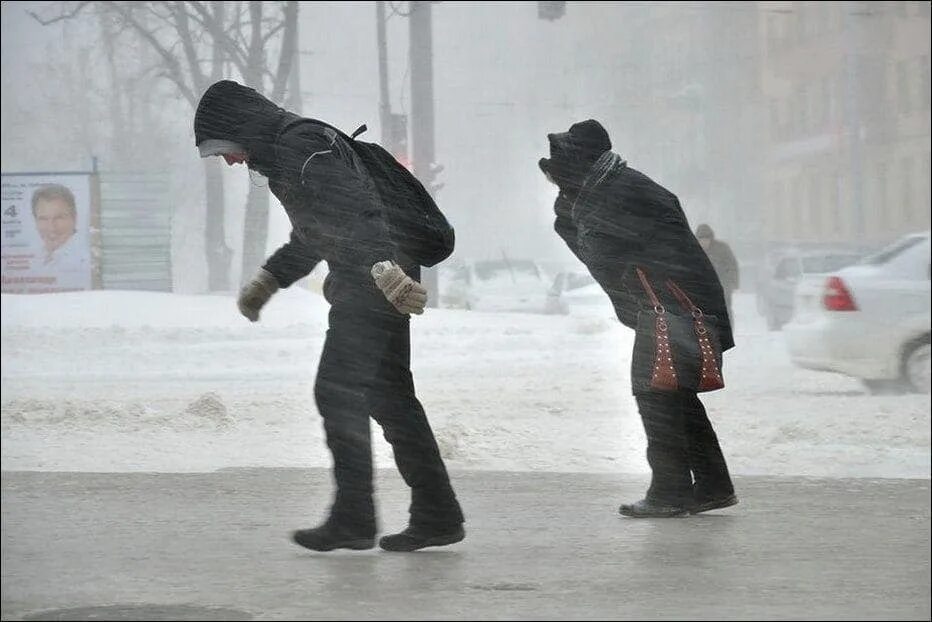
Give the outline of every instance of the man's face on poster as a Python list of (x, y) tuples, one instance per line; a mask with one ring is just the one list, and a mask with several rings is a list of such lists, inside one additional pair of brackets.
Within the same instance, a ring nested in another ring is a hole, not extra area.
[(35, 217), (38, 231), (47, 252), (52, 253), (66, 243), (76, 231), (76, 218), (73, 210), (65, 199), (54, 197), (56, 198), (42, 199), (38, 200), (35, 207)]

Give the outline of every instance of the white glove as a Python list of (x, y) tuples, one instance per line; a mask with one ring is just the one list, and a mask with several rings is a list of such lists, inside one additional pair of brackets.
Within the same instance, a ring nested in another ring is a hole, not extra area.
[(382, 261), (373, 265), (371, 271), (372, 276), (376, 284), (388, 301), (402, 314), (422, 314), (427, 301), (427, 291), (421, 284), (407, 276), (399, 266), (391, 261)]
[(258, 320), (260, 311), (270, 298), (279, 288), (278, 282), (273, 275), (261, 267), (252, 279), (242, 287), (238, 298), (237, 305), (240, 313), (254, 323)]

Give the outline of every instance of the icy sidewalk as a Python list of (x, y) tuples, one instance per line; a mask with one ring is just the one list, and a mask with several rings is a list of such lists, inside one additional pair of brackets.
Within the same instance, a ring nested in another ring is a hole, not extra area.
[[(617, 516), (618, 502), (638, 498), (645, 484), (644, 478), (565, 473), (455, 472), (453, 478), (468, 517), (466, 541), (457, 545), (405, 555), (374, 551), (314, 554), (290, 544), (289, 530), (318, 522), (331, 493), (328, 471), (318, 469), (235, 469), (203, 474), (4, 472), (2, 476), (2, 618), (13, 620), (44, 612), (62, 619), (126, 619), (141, 614), (150, 619), (639, 619), (662, 618), (747, 619), (930, 619), (930, 481), (739, 477), (736, 481), (742, 504), (724, 511), (682, 519), (632, 520)], [(393, 471), (380, 471), (378, 497), (383, 532), (403, 527), (407, 499), (404, 485)], [(54, 610), (84, 608), (70, 613)]]

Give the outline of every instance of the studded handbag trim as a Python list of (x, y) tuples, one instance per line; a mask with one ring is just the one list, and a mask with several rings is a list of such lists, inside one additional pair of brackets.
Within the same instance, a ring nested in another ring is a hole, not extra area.
[(698, 385), (699, 391), (708, 391), (723, 388), (724, 384), (721, 372), (718, 366), (716, 354), (712, 343), (708, 336), (708, 331), (703, 321), (704, 316), (700, 308), (695, 305), (684, 291), (674, 282), (674, 281), (667, 279), (667, 286), (676, 297), (684, 308), (690, 312), (694, 320), (694, 326), (700, 348), (701, 364), (700, 379)]
[(672, 353), (670, 345), (668, 326), (665, 316), (665, 310), (650, 285), (645, 274), (641, 269), (637, 268), (637, 274), (652, 303), (656, 317), (655, 322), (655, 356), (650, 385), (652, 389), (664, 391), (675, 391), (678, 387), (676, 372), (673, 364)]
[[(676, 391), (679, 386), (673, 362), (673, 352), (671, 348), (665, 309), (650, 284), (644, 271), (639, 266), (636, 271), (641, 283), (651, 302), (655, 315), (655, 354), (650, 385), (652, 389), (663, 391)], [(717, 354), (704, 322), (703, 312), (675, 282), (668, 278), (666, 285), (683, 307), (692, 316), (694, 328), (699, 347), (700, 364), (700, 377), (697, 386), (697, 391), (708, 391), (724, 388), (724, 382), (717, 361)]]

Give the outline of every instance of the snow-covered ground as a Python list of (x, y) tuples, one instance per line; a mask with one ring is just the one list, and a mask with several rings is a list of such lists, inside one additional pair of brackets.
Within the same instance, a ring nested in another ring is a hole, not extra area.
[[(108, 471), (204, 471), (233, 466), (330, 466), (330, 460), (313, 400), (313, 382), (326, 324), (326, 303), (316, 294), (294, 287), (275, 296), (258, 325), (239, 317), (232, 297), (109, 291), (27, 296), (2, 295), (2, 469)], [(602, 314), (563, 316), (484, 313), (433, 309), (413, 321), (415, 380), (449, 468), (646, 473), (643, 430), (629, 388), (628, 371), (633, 333)], [(930, 478), (930, 396), (869, 396), (854, 379), (796, 369), (788, 361), (780, 333), (766, 333), (748, 295), (736, 300), (738, 348), (726, 354), (726, 389), (703, 397), (733, 472), (741, 474)], [(390, 447), (374, 432), (377, 463), (392, 466)]]

